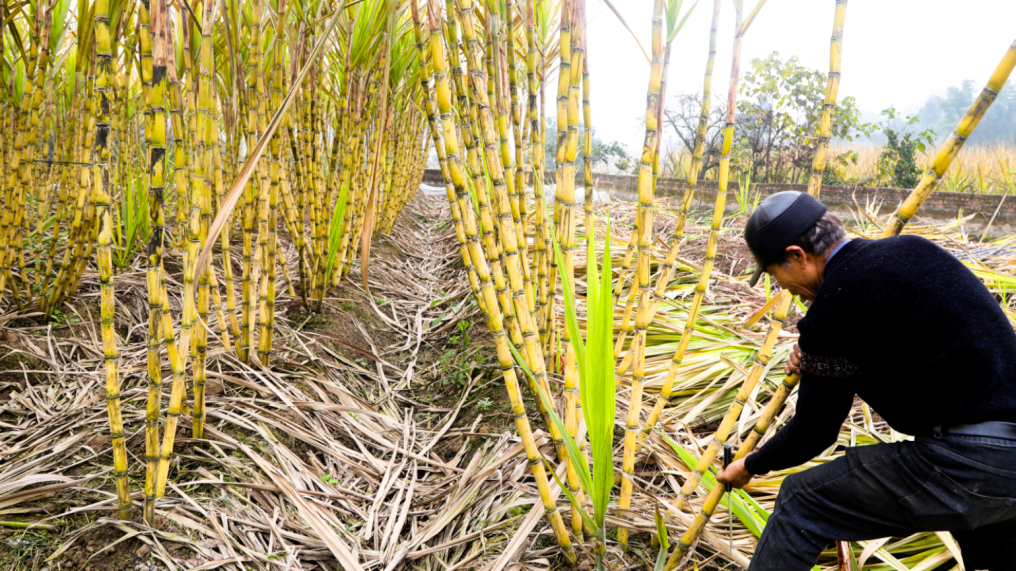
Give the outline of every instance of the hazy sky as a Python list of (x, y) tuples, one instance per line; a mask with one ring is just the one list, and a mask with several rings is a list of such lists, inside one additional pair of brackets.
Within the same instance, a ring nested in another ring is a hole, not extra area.
[[(931, 94), (943, 94), (947, 87), (971, 78), (979, 90), (1016, 37), (1016, 0), (849, 0), (846, 16), (839, 97), (854, 96), (861, 111), (876, 112), (890, 105), (914, 113)], [(650, 66), (633, 39), (602, 0), (587, 0), (592, 118), (599, 137), (606, 141), (620, 140), (632, 151), (640, 151), (644, 134), (637, 118), (643, 113)], [(835, 0), (768, 0), (743, 40), (742, 72), (752, 59), (778, 51), (785, 58), (796, 55), (805, 66), (827, 72)], [(668, 93), (701, 93), (713, 0), (702, 0), (673, 45)], [(734, 19), (733, 0), (722, 0), (713, 86), (714, 95), (727, 96)], [(650, 37), (652, 0), (612, 0), (648, 53), (651, 49)], [(747, 13), (758, 0), (745, 0)], [(695, 0), (685, 0), (686, 9)]]

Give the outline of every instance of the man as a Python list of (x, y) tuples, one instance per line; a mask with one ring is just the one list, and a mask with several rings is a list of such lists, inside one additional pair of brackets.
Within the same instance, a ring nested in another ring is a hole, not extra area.
[(747, 223), (744, 236), (758, 264), (751, 285), (766, 271), (787, 290), (812, 304), (797, 326), (801, 335), (786, 370), (802, 373), (795, 416), (755, 453), (730, 465), (716, 480), (742, 488), (754, 475), (799, 466), (833, 445), (856, 395), (871, 405), (894, 430), (917, 437), (913, 440), (847, 448), (845, 456), (786, 478), (751, 563), (750, 571), (811, 570), (821, 551), (836, 540), (857, 541), (929, 531), (951, 531), (959, 543), (967, 570), (1016, 571), (1016, 334), (1001, 307), (984, 285), (953, 256), (926, 239), (909, 235), (878, 240), (847, 239), (840, 221), (813, 197), (799, 192), (780, 192), (763, 201)]

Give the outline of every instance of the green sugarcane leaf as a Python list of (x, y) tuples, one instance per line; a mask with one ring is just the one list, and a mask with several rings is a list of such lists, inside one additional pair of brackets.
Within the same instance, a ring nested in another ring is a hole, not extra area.
[[(603, 269), (597, 286), (595, 255), (588, 263), (590, 270), (590, 294), (586, 297), (590, 301), (587, 311), (587, 325), (589, 341), (586, 353), (587, 363), (587, 375), (580, 378), (580, 394), (583, 386), (588, 387), (583, 396), (583, 413), (586, 419), (593, 458), (595, 491), (593, 495), (595, 513), (599, 526), (603, 526), (613, 484), (614, 469), (613, 462), (613, 434), (616, 411), (616, 389), (613, 353), (613, 301), (611, 287), (612, 273), (609, 240), (604, 244)], [(609, 237), (610, 226), (608, 221), (606, 233)]]
[(560, 479), (547, 459), (541, 454), (543, 460), (547, 470), (552, 476), (561, 489), (565, 494), (569, 501), (577, 510), (585, 524), (591, 529), (595, 529), (595, 524), (591, 518), (586, 513), (578, 499), (573, 495), (569, 489)]
[(676, 36), (683, 28), (687, 22), (689, 18), (694, 11), (697, 6), (698, 2), (697, 0), (688, 10), (684, 15), (677, 27), (673, 30), (668, 38), (668, 43), (673, 41)]
[(665, 526), (665, 523), (659, 511), (659, 507), (654, 505), (655, 515), (655, 522), (657, 530), (657, 535), (659, 539), (662, 552), (665, 553), (669, 550), (670, 545), (669, 542), (668, 533)]
[(330, 277), (338, 251), (341, 242), (346, 205), (349, 187), (348, 182), (342, 189), (334, 207), (330, 224), (328, 244), (328, 254), (326, 272), (324, 280), (325, 284), (329, 283)]
[(564, 438), (566, 451), (571, 462), (576, 468), (583, 489), (593, 490), (593, 482), (589, 467), (579, 448), (561, 420), (556, 413), (554, 404), (535, 380), (535, 377), (513, 344), (507, 343), (517, 363), (529, 377), (533, 379), (539, 396), (542, 399), (552, 421)]
[(755, 510), (755, 512), (762, 521), (767, 522), (769, 517), (771, 514), (760, 504), (753, 498), (743, 490), (738, 489), (737, 491), (742, 500)]

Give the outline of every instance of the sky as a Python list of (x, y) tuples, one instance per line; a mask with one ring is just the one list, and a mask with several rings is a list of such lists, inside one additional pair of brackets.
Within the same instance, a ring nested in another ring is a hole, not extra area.
[[(846, 13), (839, 98), (854, 96), (861, 112), (876, 114), (889, 105), (914, 114), (932, 94), (944, 94), (947, 88), (969, 78), (980, 89), (1016, 37), (1016, 0), (849, 0)], [(641, 149), (644, 133), (639, 116), (644, 110), (650, 65), (629, 33), (602, 0), (587, 0), (592, 122), (600, 139), (621, 141), (633, 152)], [(835, 0), (768, 0), (743, 39), (741, 70), (745, 70), (751, 60), (778, 51), (784, 59), (797, 55), (803, 65), (827, 72)], [(701, 93), (713, 0), (701, 0), (673, 45), (667, 93)], [(726, 97), (734, 23), (733, 0), (722, 0), (713, 86), (713, 96)], [(648, 53), (651, 47), (652, 0), (611, 0)], [(756, 0), (744, 0), (746, 14), (754, 8)], [(695, 0), (684, 0), (686, 10)]]

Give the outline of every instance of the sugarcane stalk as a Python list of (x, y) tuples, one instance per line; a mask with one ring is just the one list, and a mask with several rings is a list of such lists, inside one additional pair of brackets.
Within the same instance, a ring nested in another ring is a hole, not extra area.
[[(575, 562), (575, 553), (560, 513), (550, 493), (550, 489), (542, 459), (533, 439), (515, 373), (514, 362), (505, 333), (503, 320), (485, 256), (479, 239), (475, 216), (472, 209), (462, 209), (463, 227), (466, 233), (471, 258), (476, 269), (488, 310), (490, 328), (493, 334), (500, 364), (515, 417), (517, 427), (549, 521), (566, 560), (570, 562)], [(428, 13), (431, 59), (434, 71), (436, 97), (441, 118), (450, 175), (458, 196), (467, 194), (465, 175), (459, 155), (458, 140), (452, 108), (452, 97), (447, 74), (447, 69), (441, 35), (440, 12), (435, 0), (428, 2)]]
[[(645, 368), (645, 334), (648, 324), (651, 242), (652, 215), (654, 204), (654, 190), (652, 186), (652, 163), (659, 140), (659, 124), (660, 88), (663, 64), (663, 0), (655, 0), (652, 21), (652, 60), (646, 106), (646, 124), (644, 144), (638, 175), (638, 206), (636, 216), (638, 224), (636, 278), (639, 293), (636, 317), (636, 332), (633, 342), (635, 357), (628, 411), (625, 429), (619, 509), (630, 509), (631, 501), (636, 439), (639, 424)], [(628, 548), (628, 529), (622, 525), (616, 532), (622, 551)]]
[[(785, 377), (783, 382), (768, 402), (762, 414), (749, 435), (740, 446), (733, 458), (735, 462), (745, 457), (755, 449), (759, 441), (772, 425), (773, 421), (782, 409), (787, 399), (800, 380), (800, 374), (793, 374)], [(725, 492), (725, 487), (719, 484), (715, 484), (704, 500), (702, 507), (675, 547), (674, 551), (668, 559), (665, 570), (671, 571), (679, 566), (705, 528)]]
[(967, 139), (972, 133), (1004, 85), (1016, 64), (1016, 41), (1014, 41), (1004, 55), (977, 98), (940, 148), (927, 172), (918, 185), (898, 208), (883, 231), (883, 238), (898, 235), (928, 197), (933, 192)]
[(109, 145), (111, 137), (110, 126), (111, 95), (113, 75), (108, 0), (95, 0), (94, 17), (95, 65), (96, 75), (94, 92), (96, 119), (93, 153), (93, 193), (98, 217), (97, 258), (100, 286), (100, 314), (106, 384), (106, 396), (114, 463), (114, 478), (116, 482), (119, 518), (125, 520), (130, 520), (131, 503), (129, 484), (127, 478), (127, 456), (120, 400), (119, 354), (114, 326), (114, 313), (115, 303), (112, 264), (112, 222), (109, 164), (111, 156)]
[(843, 34), (847, 0), (836, 0), (833, 30), (831, 38), (830, 53), (830, 66), (822, 112), (820, 120), (819, 136), (808, 184), (808, 193), (817, 198), (820, 194), (823, 176), (826, 164), (826, 156), (830, 140), (833, 116), (835, 111), (837, 95), (840, 79), (840, 74)]

